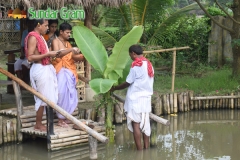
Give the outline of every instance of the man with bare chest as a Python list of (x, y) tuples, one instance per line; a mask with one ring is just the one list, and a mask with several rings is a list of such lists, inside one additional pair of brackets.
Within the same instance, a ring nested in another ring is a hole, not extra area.
[[(56, 57), (56, 56), (58, 52), (56, 51), (49, 51), (46, 43), (42, 35), (46, 34), (48, 27), (48, 20), (40, 19), (38, 19), (33, 21), (34, 30), (28, 34), (26, 38), (25, 39), (25, 51), (28, 61), (33, 63), (30, 70), (30, 79), (32, 87), (48, 99), (54, 103), (57, 103), (58, 97), (58, 93), (56, 73), (55, 69), (51, 63), (50, 62), (50, 57)], [(40, 99), (38, 97), (34, 96), (35, 100), (36, 120), (36, 124), (34, 127), (35, 130), (46, 131), (46, 126), (42, 124), (42, 118), (45, 107), (47, 104)]]
[[(66, 23), (62, 23), (59, 28), (59, 36), (53, 40), (52, 45), (52, 49), (55, 51), (59, 51), (56, 59), (53, 60), (52, 63), (55, 68), (57, 73), (58, 87), (58, 100), (57, 104), (70, 114), (72, 114), (77, 106), (78, 102), (78, 98), (77, 93), (76, 86), (78, 79), (78, 77), (75, 62), (84, 60), (84, 58), (79, 49), (75, 47), (72, 47), (70, 43), (68, 41), (70, 37), (72, 28), (70, 24)], [(66, 118), (65, 117), (57, 112), (58, 119), (58, 125), (62, 127), (68, 127)]]

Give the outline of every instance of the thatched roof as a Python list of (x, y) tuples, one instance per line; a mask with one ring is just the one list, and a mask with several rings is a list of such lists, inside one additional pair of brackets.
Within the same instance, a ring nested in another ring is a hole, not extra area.
[(11, 5), (11, 6), (15, 6), (19, 3), (22, 3), (25, 7), (29, 8), (30, 7), (34, 7), (35, 9), (39, 9), (42, 5), (46, 5), (50, 7), (58, 9), (62, 7), (67, 4), (72, 4), (81, 6), (85, 7), (89, 7), (94, 6), (100, 4), (111, 7), (117, 7), (125, 3), (128, 3), (132, 1), (133, 0), (5, 0), (4, 4), (5, 3), (7, 3)]

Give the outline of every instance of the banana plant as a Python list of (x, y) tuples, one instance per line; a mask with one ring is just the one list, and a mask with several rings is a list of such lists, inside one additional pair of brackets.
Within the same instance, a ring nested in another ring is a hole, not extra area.
[(97, 94), (102, 95), (105, 109), (105, 118), (106, 134), (110, 139), (110, 141), (114, 141), (114, 137), (113, 126), (112, 121), (113, 121), (112, 117), (113, 111), (113, 101), (110, 95), (110, 90), (113, 85), (117, 84), (121, 81), (126, 78), (126, 66), (129, 62), (129, 50), (128, 52), (130, 46), (137, 43), (141, 37), (143, 32), (143, 26), (135, 26), (124, 36), (117, 42), (115, 44), (112, 50), (112, 54), (108, 57), (107, 51), (101, 41), (97, 38), (93, 32), (86, 27), (81, 25), (73, 26), (73, 37), (77, 45), (88, 62), (92, 65), (95, 70), (98, 70), (101, 75), (101, 77), (93, 79), (89, 82), (90, 86)]

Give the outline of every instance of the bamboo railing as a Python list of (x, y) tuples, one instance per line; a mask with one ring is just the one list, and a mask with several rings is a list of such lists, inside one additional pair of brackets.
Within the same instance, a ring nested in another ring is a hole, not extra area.
[(154, 53), (158, 52), (158, 53), (162, 52), (166, 52), (173, 51), (173, 59), (172, 74), (172, 84), (171, 91), (174, 92), (175, 75), (176, 57), (176, 51), (179, 50), (189, 49), (190, 47), (187, 46), (185, 47), (172, 48), (168, 49), (155, 50), (149, 51), (143, 51), (143, 54), (147, 54)]

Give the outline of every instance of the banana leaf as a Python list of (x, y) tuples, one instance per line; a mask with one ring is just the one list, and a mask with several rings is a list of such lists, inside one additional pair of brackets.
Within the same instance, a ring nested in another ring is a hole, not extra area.
[(107, 59), (108, 61), (108, 56), (106, 51), (103, 45), (99, 39), (95, 36), (93, 32), (86, 27), (84, 26), (74, 26), (73, 29), (73, 38), (74, 38), (77, 45), (80, 49), (87, 61), (97, 70), (103, 75), (104, 71), (106, 67)]
[(113, 85), (113, 84), (117, 82), (116, 80), (112, 80), (108, 79), (96, 78), (98, 79), (94, 79), (89, 82), (90, 87), (98, 94), (103, 93), (105, 93), (109, 91)]
[(119, 42), (115, 43), (115, 45), (109, 58), (108, 58), (106, 71), (104, 73), (104, 77), (108, 77), (109, 72), (110, 73), (114, 70), (121, 77), (122, 77), (122, 73), (118, 71), (121, 70), (123, 70), (125, 68), (127, 61), (128, 63), (129, 51), (129, 47), (132, 45), (137, 43), (140, 39), (142, 35), (143, 31), (143, 27), (141, 26), (134, 26), (131, 31), (121, 38)]
[(132, 62), (132, 60), (129, 56), (128, 61), (125, 67), (122, 72), (123, 74), (123, 76), (118, 79), (118, 84), (120, 84), (124, 82), (126, 82), (126, 78), (129, 73)]

